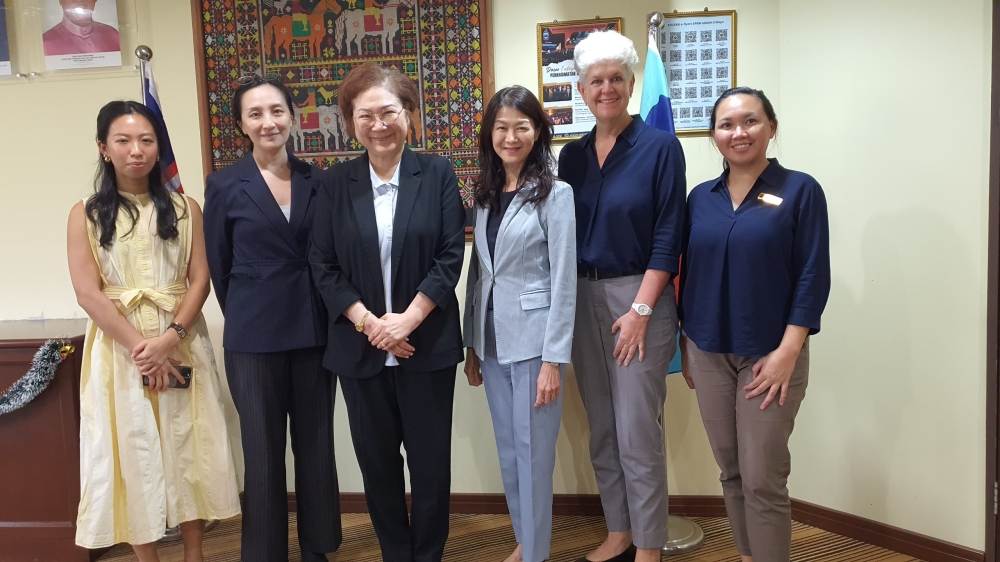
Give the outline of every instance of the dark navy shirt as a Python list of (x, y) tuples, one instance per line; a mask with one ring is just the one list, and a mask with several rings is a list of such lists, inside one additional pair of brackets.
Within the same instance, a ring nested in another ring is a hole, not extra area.
[(639, 116), (633, 116), (633, 121), (618, 137), (603, 166), (598, 165), (593, 130), (582, 138), (566, 145), (560, 153), (558, 176), (573, 187), (576, 208), (578, 268), (637, 275), (648, 269), (677, 273), (682, 241), (686, 191), (685, 160), (679, 140), (672, 134), (646, 125)]
[[(688, 197), (685, 253), (682, 273), (679, 315), (685, 334), (703, 351), (753, 357), (765, 356), (779, 346), (787, 325), (806, 327), (811, 335), (820, 331), (820, 318), (828, 299), (831, 283), (827, 205), (823, 190), (814, 178), (804, 173), (786, 169), (772, 158), (738, 209), (734, 211), (726, 182), (729, 174), (698, 185)], [(773, 204), (760, 199), (761, 194), (768, 195)]]

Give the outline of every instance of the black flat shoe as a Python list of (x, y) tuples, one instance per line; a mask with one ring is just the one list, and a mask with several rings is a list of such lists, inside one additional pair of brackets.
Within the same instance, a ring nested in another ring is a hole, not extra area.
[[(631, 545), (624, 551), (618, 555), (604, 561), (598, 561), (601, 562), (634, 562), (636, 554), (636, 546)], [(591, 561), (585, 557), (578, 558), (576, 562), (599, 562), (597, 561)]]

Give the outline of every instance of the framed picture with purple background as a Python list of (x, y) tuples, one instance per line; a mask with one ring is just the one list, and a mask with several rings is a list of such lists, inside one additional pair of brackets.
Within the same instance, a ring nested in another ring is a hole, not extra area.
[(6, 18), (5, 2), (0, 0), (0, 76), (7, 76), (11, 74), (11, 61), (8, 34)]

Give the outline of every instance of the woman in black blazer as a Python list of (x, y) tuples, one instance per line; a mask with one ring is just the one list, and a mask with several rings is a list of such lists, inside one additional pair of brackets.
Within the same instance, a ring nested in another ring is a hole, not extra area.
[(240, 419), (245, 465), (242, 561), (287, 561), (287, 503), (285, 469), (286, 421), (289, 417), (294, 457), (299, 541), (303, 561), (327, 560), (323, 553), (337, 550), (342, 540), (338, 485), (333, 446), (333, 406), (337, 379), (321, 365), (326, 339), (326, 317), (319, 294), (311, 281), (307, 255), (309, 234), (317, 206), (314, 200), (320, 177), (318, 170), (292, 156), (286, 148), (293, 118), (290, 93), (280, 82), (253, 75), (243, 78), (234, 95), (233, 110), (239, 128), (252, 140), (253, 151), (235, 164), (208, 176), (206, 184), (205, 233), (212, 284), (225, 317), (224, 340), (226, 375)]
[[(457, 364), (464, 359), (458, 305), (454, 291), (463, 265), (465, 215), (453, 168), (445, 158), (414, 153), (404, 147), (410, 122), (419, 103), (416, 85), (402, 73), (371, 63), (354, 68), (339, 88), (339, 105), (349, 131), (367, 150), (363, 156), (330, 169), (319, 195), (309, 260), (329, 315), (329, 335), (324, 365), (340, 378), (372, 522), (380, 543), (383, 559), (389, 562), (440, 562), (448, 531), (452, 410)], [(406, 448), (411, 485), (412, 515), (407, 514), (401, 444)]]

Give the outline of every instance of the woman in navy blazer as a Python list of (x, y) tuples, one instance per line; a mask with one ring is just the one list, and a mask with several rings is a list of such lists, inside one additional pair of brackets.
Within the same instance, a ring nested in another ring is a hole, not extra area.
[(321, 299), (311, 280), (307, 257), (309, 234), (316, 208), (315, 196), (320, 174), (309, 165), (295, 158), (286, 148), (293, 118), (290, 93), (280, 82), (255, 75), (244, 77), (234, 95), (233, 108), (239, 128), (252, 140), (253, 152), (231, 166), (208, 175), (206, 184), (205, 233), (212, 284), (225, 317), (224, 344), (227, 380), (240, 418), (245, 465), (242, 561), (287, 561), (287, 509), (285, 467), (286, 421), (289, 417), (298, 507), (298, 535), (303, 561), (326, 559), (323, 553), (337, 550), (342, 540), (338, 485), (333, 446), (333, 406), (337, 379), (321, 365), (326, 339), (326, 318)]
[[(339, 105), (349, 131), (367, 150), (363, 156), (331, 168), (319, 194), (309, 260), (329, 315), (329, 336), (324, 365), (338, 375), (343, 390), (354, 446), (364, 481), (366, 499), (385, 562), (440, 562), (448, 532), (452, 412), (457, 364), (463, 359), (459, 310), (454, 290), (460, 277), (464, 250), (464, 211), (451, 162), (441, 157), (413, 153), (405, 147), (409, 124), (420, 100), (415, 84), (399, 71), (367, 63), (352, 70), (339, 89)], [(406, 448), (412, 495), (412, 513), (407, 513), (401, 445)]]

